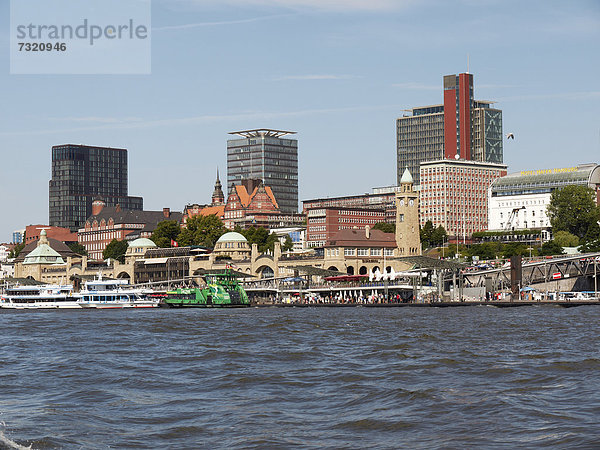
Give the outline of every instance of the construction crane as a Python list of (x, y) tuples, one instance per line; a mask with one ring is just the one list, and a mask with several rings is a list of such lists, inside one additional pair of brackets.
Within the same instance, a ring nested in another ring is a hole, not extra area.
[(527, 208), (524, 206), (519, 207), (513, 208), (508, 218), (504, 229), (509, 231), (512, 230), (512, 223), (515, 218), (518, 217), (518, 213), (521, 209), (522, 210)]

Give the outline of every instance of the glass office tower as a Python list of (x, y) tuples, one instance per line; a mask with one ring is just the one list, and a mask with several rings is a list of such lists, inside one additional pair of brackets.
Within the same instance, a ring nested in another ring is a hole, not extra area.
[(398, 184), (404, 171), (407, 167), (415, 180), (415, 185), (420, 185), (420, 163), (443, 159), (457, 159), (499, 164), (503, 163), (503, 154), (502, 111), (492, 107), (493, 102), (474, 99), (473, 74), (462, 73), (458, 75), (448, 75), (443, 77), (443, 104), (432, 105), (405, 110), (406, 114), (397, 119), (397, 178)]
[(298, 209), (298, 140), (282, 137), (296, 133), (287, 131), (264, 129), (256, 129), (228, 133), (242, 137), (238, 139), (231, 139), (227, 141), (227, 190), (229, 191), (232, 185), (239, 185), (243, 179), (261, 179), (265, 186), (270, 186), (282, 213), (296, 213)]
[(101, 198), (107, 206), (114, 206), (119, 205), (124, 210), (143, 210), (143, 198), (128, 196), (128, 171), (127, 150), (123, 149), (67, 144), (52, 147), (52, 178), (49, 183), (49, 225), (68, 228), (75, 231), (83, 225), (92, 212), (92, 201), (96, 198)]

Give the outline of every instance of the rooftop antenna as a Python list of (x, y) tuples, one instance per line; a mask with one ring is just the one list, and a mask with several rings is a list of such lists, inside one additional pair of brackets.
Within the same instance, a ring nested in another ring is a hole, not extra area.
[(467, 73), (470, 73), (470, 65), (469, 54), (467, 54)]

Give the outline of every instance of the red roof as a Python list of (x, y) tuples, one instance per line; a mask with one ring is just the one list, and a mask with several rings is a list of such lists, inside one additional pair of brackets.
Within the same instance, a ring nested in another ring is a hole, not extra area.
[(339, 247), (343, 246), (348, 247), (371, 247), (394, 248), (397, 246), (394, 233), (385, 233), (379, 230), (373, 229), (370, 230), (370, 236), (367, 240), (365, 228), (360, 229), (352, 229), (342, 230), (337, 233), (326, 243), (325, 247)]

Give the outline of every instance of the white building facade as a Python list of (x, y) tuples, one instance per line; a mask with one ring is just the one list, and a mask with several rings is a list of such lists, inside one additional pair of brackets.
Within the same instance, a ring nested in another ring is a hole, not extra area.
[(597, 202), (600, 197), (600, 165), (594, 164), (583, 164), (578, 166), (566, 168), (525, 171), (510, 174), (495, 181), (489, 189), (489, 230), (508, 231), (532, 229), (546, 229), (550, 227), (550, 222), (547, 211), (552, 191), (568, 185), (585, 185), (595, 190)]

